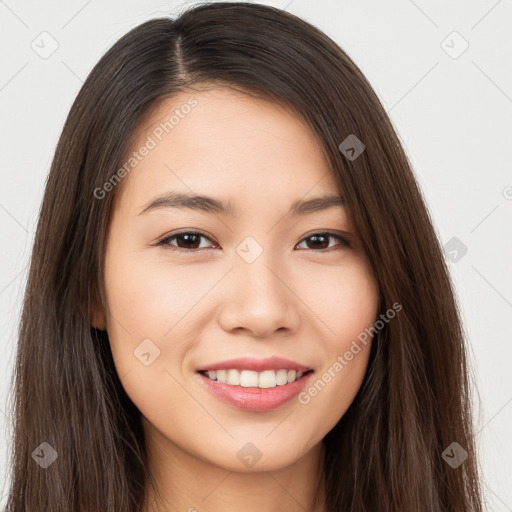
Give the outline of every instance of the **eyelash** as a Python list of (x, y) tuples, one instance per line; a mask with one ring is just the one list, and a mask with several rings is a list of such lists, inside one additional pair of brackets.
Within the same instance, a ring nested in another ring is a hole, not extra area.
[[(155, 245), (164, 247), (177, 252), (190, 254), (202, 250), (198, 248), (192, 249), (185, 249), (173, 246), (168, 242), (178, 237), (184, 235), (198, 235), (211, 241), (211, 239), (203, 233), (195, 231), (186, 231), (178, 233), (165, 237)], [(318, 231), (310, 234), (302, 239), (299, 243), (299, 245), (304, 241), (315, 236), (323, 236), (329, 238), (334, 238), (338, 240), (343, 248), (351, 247), (350, 242), (345, 238), (337, 233), (325, 231)], [(317, 250), (313, 249), (305, 249), (322, 253), (331, 251), (334, 248), (330, 247), (331, 248)]]

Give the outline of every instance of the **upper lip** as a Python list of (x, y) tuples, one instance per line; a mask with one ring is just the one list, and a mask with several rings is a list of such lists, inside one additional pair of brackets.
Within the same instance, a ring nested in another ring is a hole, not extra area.
[(263, 359), (258, 359), (247, 357), (238, 358), (216, 362), (206, 365), (198, 369), (198, 371), (210, 371), (222, 369), (228, 370), (229, 369), (250, 370), (260, 372), (267, 370), (277, 370), (282, 369), (300, 371), (304, 372), (310, 370), (311, 368), (291, 360), (284, 358), (274, 356)]

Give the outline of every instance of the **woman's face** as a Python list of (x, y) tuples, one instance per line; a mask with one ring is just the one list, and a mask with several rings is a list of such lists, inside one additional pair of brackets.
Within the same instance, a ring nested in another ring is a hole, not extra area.
[[(146, 435), (162, 454), (171, 449), (232, 471), (271, 470), (287, 466), (309, 452), (341, 418), (359, 390), (367, 365), (371, 339), (365, 345), (356, 338), (377, 319), (378, 289), (373, 275), (342, 201), (309, 200), (340, 195), (326, 159), (313, 133), (294, 115), (276, 105), (224, 88), (207, 91), (182, 93), (162, 103), (140, 129), (125, 159), (121, 185), (105, 185), (105, 193), (117, 193), (110, 222), (105, 265), (105, 281), (109, 314), (96, 313), (95, 325), (108, 331), (116, 368), (127, 394), (142, 413)], [(213, 380), (199, 371), (206, 369), (212, 371)]]

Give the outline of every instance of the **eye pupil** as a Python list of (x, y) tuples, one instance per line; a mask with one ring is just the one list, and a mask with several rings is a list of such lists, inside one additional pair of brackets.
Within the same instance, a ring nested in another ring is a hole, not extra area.
[[(319, 239), (324, 239), (324, 242), (320, 241), (320, 244), (325, 244), (325, 239), (328, 238), (323, 235), (317, 234), (316, 234), (309, 237), (308, 236), (308, 240), (312, 240), (318, 242)], [(314, 247), (312, 248), (319, 248), (314, 246), (317, 245), (319, 245), (314, 243), (313, 245)]]
[(197, 238), (198, 240), (199, 235), (190, 233), (184, 233), (186, 234), (178, 235), (178, 239), (180, 238), (184, 239), (186, 244), (190, 245), (191, 244), (197, 243)]

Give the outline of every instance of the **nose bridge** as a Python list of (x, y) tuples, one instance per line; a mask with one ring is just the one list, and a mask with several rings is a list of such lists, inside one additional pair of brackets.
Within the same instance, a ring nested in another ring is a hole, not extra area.
[(241, 285), (242, 296), (247, 298), (246, 302), (267, 303), (279, 300), (280, 302), (290, 299), (286, 295), (282, 281), (278, 278), (279, 272), (276, 268), (275, 262), (269, 257), (261, 256), (251, 264), (244, 261), (238, 261), (235, 267), (235, 271)]
[[(235, 248), (236, 256), (234, 256), (235, 273), (250, 287), (252, 291), (257, 293), (261, 292), (264, 294), (279, 286), (276, 282), (275, 269), (283, 266), (283, 262), (276, 261), (275, 253), (270, 246), (267, 238), (261, 242), (252, 236), (248, 236)], [(260, 241), (262, 237), (258, 237)]]
[(253, 240), (248, 239), (238, 245), (234, 257), (234, 267), (228, 286), (230, 290), (224, 295), (225, 299), (219, 320), (225, 329), (230, 330), (237, 328), (244, 328), (251, 331), (254, 335), (265, 336), (278, 329), (285, 328), (293, 330), (297, 328), (299, 317), (296, 298), (289, 288), (288, 279), (282, 270), (286, 263), (276, 261), (270, 250), (263, 250), (262, 246)]

